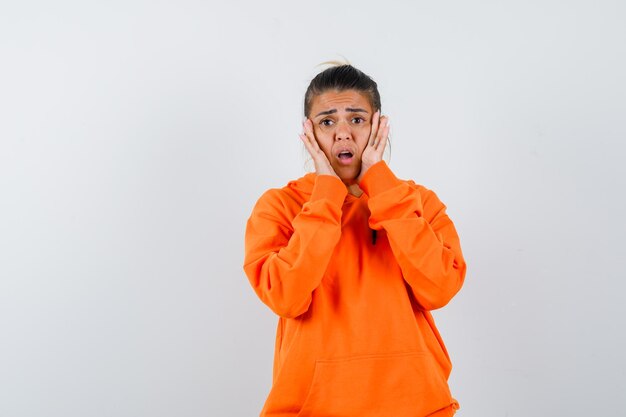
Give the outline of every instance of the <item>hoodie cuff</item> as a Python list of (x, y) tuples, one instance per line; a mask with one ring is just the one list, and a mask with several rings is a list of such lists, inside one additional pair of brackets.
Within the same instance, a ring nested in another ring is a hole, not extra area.
[(396, 186), (400, 181), (393, 173), (387, 165), (385, 161), (380, 161), (370, 167), (361, 180), (359, 187), (370, 197), (377, 195)]
[(330, 175), (317, 175), (315, 181), (310, 200), (311, 201), (326, 199), (337, 206), (342, 206), (343, 203), (347, 194), (347, 189), (343, 182), (337, 177)]

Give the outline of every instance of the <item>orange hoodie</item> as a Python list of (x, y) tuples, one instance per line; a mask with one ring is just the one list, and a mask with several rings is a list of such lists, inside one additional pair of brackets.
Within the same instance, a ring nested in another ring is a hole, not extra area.
[(398, 180), (382, 160), (369, 169), (359, 185), (364, 192), (359, 198), (347, 193), (346, 187), (337, 177), (308, 174), (280, 189), (268, 190), (258, 201), (247, 224), (244, 269), (254, 290), (262, 301), (279, 316), (275, 348), (272, 389), (261, 412), (261, 417), (397, 417), (452, 416), (459, 405), (451, 396), (447, 382), (451, 367), (450, 359), (429, 311), (446, 305), (462, 286), (466, 269), (455, 227), (435, 193), (413, 182)]

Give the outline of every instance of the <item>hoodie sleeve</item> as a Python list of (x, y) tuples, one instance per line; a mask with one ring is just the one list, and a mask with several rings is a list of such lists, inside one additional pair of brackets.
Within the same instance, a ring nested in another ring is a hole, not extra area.
[(341, 223), (342, 205), (347, 193), (345, 185), (336, 177), (323, 175), (316, 177), (310, 200), (302, 205), (300, 212), (290, 221), (279, 190), (270, 190), (261, 197), (255, 206), (246, 226), (244, 270), (252, 286), (260, 299), (278, 315), (287, 318), (297, 317), (307, 311), (312, 299), (312, 292), (320, 283), (341, 234)]
[(434, 310), (447, 304), (460, 289), (464, 281), (466, 266), (462, 253), (458, 235), (452, 222), (446, 213), (446, 207), (432, 191), (421, 187), (421, 191), (414, 183), (402, 181), (396, 178), (385, 162), (381, 161), (370, 168), (361, 181), (360, 186), (369, 197), (370, 218), (369, 223), (371, 228), (375, 230), (385, 229), (393, 253), (418, 303), (426, 310)]

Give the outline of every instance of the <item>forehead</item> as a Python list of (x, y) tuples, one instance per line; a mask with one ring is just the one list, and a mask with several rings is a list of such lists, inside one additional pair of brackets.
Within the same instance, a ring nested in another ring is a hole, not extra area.
[(345, 108), (362, 108), (372, 113), (371, 105), (368, 96), (364, 93), (354, 90), (344, 90), (340, 91), (332, 90), (323, 93), (314, 97), (311, 104), (311, 115), (317, 114), (317, 112), (335, 109), (339, 112), (343, 112)]

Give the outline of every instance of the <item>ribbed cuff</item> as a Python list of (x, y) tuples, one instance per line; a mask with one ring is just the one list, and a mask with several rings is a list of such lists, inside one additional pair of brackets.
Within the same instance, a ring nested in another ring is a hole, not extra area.
[(385, 161), (380, 161), (370, 167), (361, 180), (359, 187), (370, 197), (377, 195), (395, 186), (399, 181), (387, 165)]
[(337, 177), (330, 175), (316, 175), (315, 181), (310, 201), (314, 201), (322, 199), (326, 199), (338, 206), (342, 206), (347, 194), (347, 188), (343, 182)]

